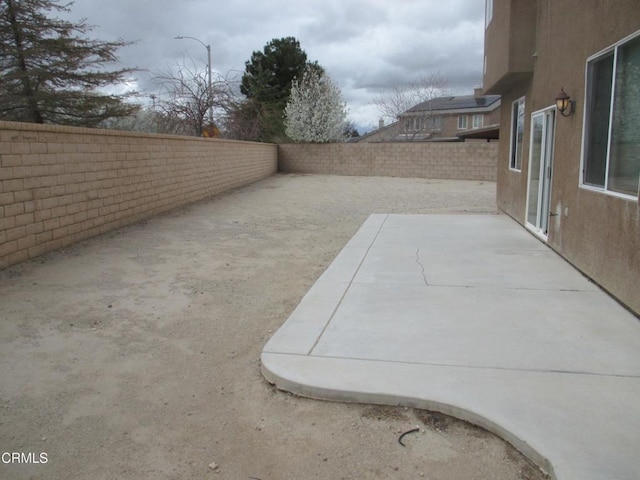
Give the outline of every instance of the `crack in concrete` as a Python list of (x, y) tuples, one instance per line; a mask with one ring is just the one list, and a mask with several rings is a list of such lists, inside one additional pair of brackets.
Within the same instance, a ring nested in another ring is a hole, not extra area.
[(420, 250), (421, 249), (417, 248), (416, 253), (416, 263), (420, 266), (421, 270), (421, 274), (424, 281), (425, 285), (430, 286), (426, 277), (424, 265), (422, 263), (419, 256)]

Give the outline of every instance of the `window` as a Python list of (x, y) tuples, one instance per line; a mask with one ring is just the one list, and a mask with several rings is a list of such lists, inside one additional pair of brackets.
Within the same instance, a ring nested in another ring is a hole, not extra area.
[(410, 117), (405, 120), (405, 130), (408, 131), (418, 131), (424, 129), (424, 119), (421, 117)]
[(587, 61), (587, 86), (583, 152), (582, 184), (613, 193), (638, 197), (640, 180), (640, 137), (637, 132), (640, 131), (640, 31), (631, 38), (623, 40), (612, 48)]
[(493, 15), (493, 0), (486, 0), (485, 5), (485, 28), (489, 25), (492, 19)]
[(480, 114), (475, 114), (477, 115), (473, 115), (472, 122), (472, 128), (476, 129), (477, 128), (481, 128), (483, 125), (483, 121), (484, 115)]
[(524, 124), (525, 116), (525, 101), (524, 97), (517, 100), (512, 104), (511, 125), (510, 162), (510, 168), (518, 171), (522, 169), (523, 147)]
[(408, 131), (413, 130), (414, 128), (414, 119), (412, 118), (407, 118), (405, 122), (405, 130)]
[(466, 115), (459, 115), (458, 118), (458, 127), (457, 127), (459, 130), (468, 128), (468, 116)]
[(442, 128), (442, 117), (440, 116), (434, 116), (430, 117), (430, 127), (432, 131), (440, 131)]

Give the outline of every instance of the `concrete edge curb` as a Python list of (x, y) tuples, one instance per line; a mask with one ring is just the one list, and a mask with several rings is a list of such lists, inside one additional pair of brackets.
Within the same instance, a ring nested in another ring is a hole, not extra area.
[(294, 362), (299, 359), (300, 355), (293, 355), (263, 352), (260, 357), (261, 369), (262, 374), (266, 380), (280, 390), (303, 397), (317, 400), (354, 403), (399, 406), (421, 409), (438, 412), (478, 426), (496, 435), (513, 446), (553, 479), (557, 479), (553, 466), (549, 459), (543, 455), (519, 435), (504, 427), (481, 412), (472, 410), (466, 406), (438, 401), (424, 397), (410, 396), (403, 395), (393, 391), (388, 391), (383, 388), (377, 392), (360, 391), (346, 387), (340, 388), (328, 388), (317, 385), (310, 381), (304, 383), (287, 378), (285, 372), (279, 372), (277, 362), (269, 361), (278, 358), (282, 359), (289, 358)]

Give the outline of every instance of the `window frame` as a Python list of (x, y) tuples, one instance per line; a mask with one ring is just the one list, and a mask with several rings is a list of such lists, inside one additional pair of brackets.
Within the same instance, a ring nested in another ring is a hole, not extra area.
[[(524, 148), (525, 144), (524, 139), (526, 119), (526, 97), (522, 96), (513, 101), (511, 107), (510, 140), (509, 163), (509, 169), (516, 172), (522, 172), (522, 166), (524, 155)], [(520, 150), (517, 149), (517, 119), (520, 101), (523, 105), (522, 126), (523, 137), (520, 145)], [(517, 157), (519, 151), (520, 153), (519, 165), (518, 166)]]
[(460, 130), (465, 130), (469, 128), (468, 125), (468, 115), (464, 114), (460, 114), (462, 115), (458, 115), (457, 122), (457, 129)]
[(485, 3), (485, 29), (488, 27), (491, 22), (493, 18), (493, 8), (494, 10), (493, 0), (486, 0)]
[[(639, 181), (638, 192), (634, 195), (613, 191), (608, 188), (608, 182), (610, 163), (612, 132), (612, 125), (614, 113), (614, 107), (616, 84), (616, 76), (618, 56), (618, 51), (620, 47), (640, 37), (640, 29), (632, 34), (622, 39), (606, 48), (587, 58), (585, 64), (585, 99), (582, 128), (582, 135), (579, 178), (579, 187), (583, 189), (601, 193), (612, 196), (629, 200), (629, 199), (637, 201), (640, 196), (640, 178)], [(585, 177), (587, 154), (587, 145), (588, 139), (590, 104), (591, 100), (590, 95), (590, 80), (591, 72), (590, 65), (610, 55), (613, 52), (613, 67), (608, 124), (606, 156), (605, 163), (605, 176), (602, 186), (594, 185), (585, 182)]]
[[(474, 114), (472, 117), (472, 128), (475, 129), (483, 128), (484, 114)], [(475, 121), (478, 120), (478, 122)]]
[(430, 118), (430, 130), (433, 132), (438, 132), (442, 131), (443, 120), (442, 116), (438, 115), (432, 115), (428, 118)]
[(405, 120), (405, 131), (411, 131), (415, 130), (415, 125), (414, 118), (412, 117), (407, 117)]

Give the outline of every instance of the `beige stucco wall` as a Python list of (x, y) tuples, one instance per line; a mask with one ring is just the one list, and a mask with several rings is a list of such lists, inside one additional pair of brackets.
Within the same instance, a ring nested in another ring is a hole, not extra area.
[(495, 181), (498, 143), (481, 141), (448, 143), (426, 142), (358, 143), (314, 144), (282, 144), (278, 146), (279, 154), (279, 171), (291, 173), (307, 173), (368, 176), (385, 176)]
[(101, 130), (5, 122), (0, 122), (0, 269), (47, 252), (140, 220), (269, 176), (277, 171), (277, 145), (184, 137), (140, 134)]
[[(534, 19), (536, 14), (536, 5), (539, 0), (493, 0), (493, 17), (486, 29), (485, 40), (485, 69), (483, 81), (485, 93), (500, 94), (503, 87), (529, 77), (535, 65), (535, 48), (536, 32)], [(494, 90), (493, 86), (501, 86)]]
[[(551, 212), (558, 215), (550, 218), (548, 244), (636, 313), (640, 314), (640, 209), (639, 199), (619, 198), (608, 194), (579, 187), (585, 100), (586, 59), (640, 29), (640, 11), (637, 0), (537, 0), (536, 53), (534, 73), (529, 81), (511, 84), (497, 93), (502, 94), (501, 141), (498, 163), (498, 206), (521, 223), (525, 223), (531, 113), (552, 106), (561, 86), (577, 102), (575, 115), (567, 118), (557, 115), (553, 173), (551, 189)], [(524, 95), (526, 103), (523, 168), (521, 172), (509, 171), (510, 126), (512, 101)], [(490, 57), (494, 54), (487, 49), (486, 54)]]

